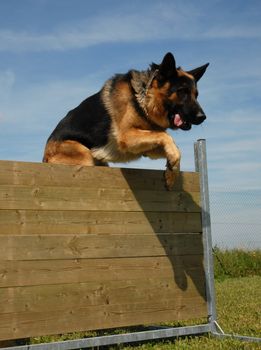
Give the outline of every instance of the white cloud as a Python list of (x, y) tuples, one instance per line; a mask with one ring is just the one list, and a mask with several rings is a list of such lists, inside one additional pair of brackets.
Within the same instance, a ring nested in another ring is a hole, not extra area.
[(59, 80), (36, 84), (30, 84), (26, 85), (21, 89), (13, 89), (5, 99), (0, 94), (0, 122), (1, 138), (0, 159), (8, 159), (30, 161), (41, 161), (44, 147), (47, 138), (60, 119), (71, 109), (75, 107), (85, 98), (100, 88), (95, 75), (90, 75), (77, 80)]
[[(229, 134), (225, 134), (225, 138), (222, 134), (222, 129), (216, 130), (217, 132), (216, 139), (209, 134), (209, 143), (208, 147), (210, 152), (213, 153), (212, 158), (215, 161), (221, 158), (225, 155), (232, 157), (232, 159), (238, 155), (243, 156), (247, 155), (251, 152), (260, 153), (261, 158), (260, 148), (261, 150), (261, 140), (259, 134), (259, 132), (248, 137), (244, 133), (244, 137), (239, 133), (234, 134), (232, 138)], [(214, 134), (215, 128), (210, 131)]]
[(5, 118), (3, 113), (0, 111), (0, 123), (4, 121)]
[(0, 94), (1, 98), (5, 97), (9, 94), (13, 87), (15, 82), (15, 74), (12, 70), (8, 69), (1, 72), (0, 70)]
[[(22, 89), (15, 89), (12, 91), (4, 99), (0, 94), (0, 112), (2, 116), (7, 116), (3, 119), (10, 124), (21, 123), (23, 130), (26, 128), (31, 128), (34, 121), (37, 128), (42, 124), (41, 118), (45, 117), (43, 124), (44, 125), (53, 119), (59, 118), (60, 114), (65, 112), (69, 109), (73, 108), (79, 104), (82, 100), (99, 89), (98, 79), (94, 75), (90, 75), (74, 80), (52, 80), (45, 83), (41, 82), (32, 84), (24, 85)], [(3, 85), (3, 91), (8, 89), (9, 85), (11, 89), (12, 73), (10, 79), (1, 79), (6, 81), (5, 88)], [(9, 74), (3, 74), (2, 77), (9, 76)], [(24, 124), (25, 119), (28, 123)]]
[(132, 14), (123, 14), (120, 13), (112, 15), (100, 15), (94, 18), (76, 24), (74, 23), (58, 28), (51, 33), (39, 34), (24, 31), (20, 32), (9, 30), (0, 30), (0, 50), (16, 52), (25, 51), (42, 51), (53, 50), (57, 51), (90, 47), (90, 46), (104, 43), (121, 42), (137, 42), (145, 40), (150, 40), (161, 37), (172, 37), (171, 33), (168, 29), (166, 23), (158, 21), (159, 26), (155, 26), (155, 14), (152, 13), (146, 16), (138, 13)]
[(7, 106), (9, 103), (13, 88), (15, 84), (15, 80), (16, 78), (14, 72), (11, 70), (7, 70), (0, 72), (0, 123), (2, 123), (7, 120), (8, 120), (8, 115), (5, 111), (5, 109), (8, 109)]
[[(7, 28), (0, 30), (0, 51), (9, 51), (13, 52), (30, 51), (35, 52), (52, 50), (57, 51), (84, 48), (99, 44), (118, 42), (137, 42), (160, 39), (175, 38), (186, 40), (191, 39), (196, 40), (200, 39), (235, 38), (260, 38), (261, 34), (260, 25), (255, 23), (237, 23), (231, 24), (220, 21), (213, 13), (207, 16), (194, 4), (190, 2), (185, 4), (177, 2), (173, 3), (167, 2), (163, 4), (152, 3), (149, 8), (141, 8), (145, 4), (141, 4), (140, 12), (136, 10), (131, 12), (118, 8), (85, 20), (74, 22), (64, 24), (51, 32), (47, 32), (42, 34), (25, 31), (15, 31)], [(206, 11), (210, 10), (208, 6), (204, 6)]]
[(261, 37), (261, 28), (259, 24), (255, 24), (249, 23), (249, 25), (242, 24), (235, 24), (229, 25), (226, 23), (224, 23), (224, 26), (219, 26), (221, 25), (210, 27), (208, 31), (203, 34), (204, 38), (219, 39), (235, 39), (239, 38), (244, 39), (260, 39)]

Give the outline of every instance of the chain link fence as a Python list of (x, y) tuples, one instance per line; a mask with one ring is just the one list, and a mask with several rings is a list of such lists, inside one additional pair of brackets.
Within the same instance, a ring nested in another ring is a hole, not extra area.
[(222, 191), (216, 192), (210, 190), (210, 203), (211, 215), (212, 233), (213, 245), (223, 249), (229, 249), (234, 248), (251, 250), (256, 249), (261, 249), (261, 190), (240, 191), (235, 188), (223, 189)]

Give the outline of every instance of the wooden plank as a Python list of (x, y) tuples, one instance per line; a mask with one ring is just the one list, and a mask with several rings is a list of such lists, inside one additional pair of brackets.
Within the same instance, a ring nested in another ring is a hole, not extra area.
[(97, 235), (93, 234), (81, 235), (36, 235), (4, 236), (0, 236), (0, 254), (1, 260), (55, 260), (72, 259), (95, 258), (132, 257), (143, 257), (164, 256), (169, 255), (173, 256), (194, 255), (203, 255), (202, 234), (160, 234), (156, 235), (153, 233), (144, 235), (136, 234), (127, 235), (125, 234), (104, 234)]
[(2, 315), (0, 321), (0, 339), (11, 339), (42, 335), (51, 334), (56, 334), (68, 332), (110, 328), (126, 326), (137, 325), (137, 319), (140, 324), (148, 324), (186, 319), (191, 318), (207, 316), (206, 307), (206, 303), (195, 298), (182, 300), (178, 299), (166, 300), (162, 301), (159, 299), (154, 303), (143, 303), (119, 305), (111, 305), (75, 308), (69, 308), (64, 311), (54, 311), (46, 309), (44, 312), (32, 312), (5, 314)]
[(0, 287), (25, 286), (36, 285), (65, 284), (85, 282), (98, 282), (103, 283), (106, 281), (122, 281), (136, 279), (145, 279), (149, 277), (153, 279), (162, 278), (175, 278), (176, 282), (181, 289), (186, 289), (188, 276), (190, 276), (196, 286), (199, 279), (204, 276), (203, 259), (203, 255), (194, 255), (192, 256), (147, 257), (130, 258), (91, 259), (54, 260), (41, 260), (29, 261), (0, 261)]
[(128, 189), (116, 189), (102, 188), (98, 189), (75, 187), (50, 187), (46, 186), (42, 187), (28, 186), (8, 186), (2, 185), (0, 188), (0, 209), (60, 210), (72, 210), (129, 211), (158, 211), (171, 212), (175, 211), (182, 212), (200, 212), (200, 192), (184, 192), (148, 191), (138, 190), (134, 192)]
[(107, 233), (122, 234), (135, 234), (162, 233), (193, 233), (202, 232), (201, 213), (167, 212), (126, 212), (82, 211), (59, 211), (29, 210), (0, 210), (0, 235), (15, 235), (24, 234), (28, 235), (45, 234), (88, 234), (103, 234)]
[(150, 278), (139, 280), (130, 280), (126, 279), (124, 282), (120, 281), (107, 281), (99, 283), (93, 282), (69, 284), (38, 286), (22, 287), (0, 288), (0, 294), (1, 314), (21, 313), (32, 312), (43, 312), (48, 309), (53, 312), (58, 311), (65, 311), (69, 309), (107, 305), (123, 305), (129, 303), (130, 305), (140, 303), (154, 303), (158, 300), (177, 300), (195, 298), (205, 300), (205, 295), (201, 295), (198, 290), (204, 290), (204, 279), (199, 279), (197, 286), (193, 283), (192, 279), (188, 276), (187, 287), (184, 291), (178, 287), (173, 278), (163, 278), (159, 276), (156, 280)]
[[(66, 329), (66, 331), (73, 331), (77, 330), (82, 322), (87, 323), (86, 327), (97, 327), (97, 322), (100, 318), (100, 312), (103, 310), (105, 316), (101, 328), (106, 328), (111, 326), (118, 319), (112, 315), (118, 316), (122, 323), (121, 325), (129, 325), (129, 322), (133, 323), (139, 308), (148, 315), (144, 321), (151, 323), (154, 321), (154, 317), (159, 321), (164, 321), (167, 314), (166, 308), (170, 306), (170, 313), (173, 308), (179, 317), (194, 315), (195, 309), (195, 305), (197, 305), (197, 311), (206, 316), (206, 304), (204, 296), (199, 294), (197, 288), (189, 277), (186, 290), (179, 289), (173, 279), (160, 279), (150, 279), (135, 281), (131, 280), (107, 282), (99, 284), (95, 283), (82, 283), (53, 286), (48, 285), (43, 287), (39, 286), (16, 288), (0, 288), (0, 302), (3, 307), (1, 311), (0, 326), (0, 339), (7, 339), (10, 333), (6, 333), (7, 329), (12, 329), (15, 337), (20, 337), (19, 333), (20, 325), (23, 325), (22, 332), (28, 336), (32, 328), (33, 317), (37, 325), (43, 321), (57, 323), (56, 315), (63, 319), (65, 325), (71, 322), (71, 315), (82, 315), (81, 323), (73, 325), (77, 328)], [(58, 330), (54, 325), (55, 332), (50, 329), (43, 329), (48, 333), (64, 332), (62, 328)], [(35, 335), (44, 330), (41, 328), (35, 328), (33, 325), (34, 332), (29, 335)], [(156, 316), (157, 311), (161, 313), (165, 309), (163, 319)], [(204, 283), (201, 279), (201, 288), (204, 288)], [(83, 309), (85, 312), (85, 317), (83, 317)], [(170, 320), (173, 320), (173, 313)]]
[[(74, 166), (51, 164), (6, 161), (0, 161), (0, 184), (9, 184), (37, 186), (77, 186), (82, 187), (99, 188), (101, 184), (105, 188), (125, 188), (148, 190), (165, 190), (165, 186), (163, 176), (163, 171), (154, 170), (118, 168), (100, 167), (92, 167)], [(190, 192), (195, 192), (199, 191), (199, 180), (198, 173), (190, 172), (181, 172), (180, 176), (175, 185), (175, 190), (182, 190)]]

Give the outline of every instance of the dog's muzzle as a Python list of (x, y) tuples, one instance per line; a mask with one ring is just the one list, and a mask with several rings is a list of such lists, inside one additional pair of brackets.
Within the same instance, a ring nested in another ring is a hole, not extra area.
[(197, 113), (195, 117), (196, 118), (193, 118), (192, 124), (197, 125), (201, 124), (206, 118), (206, 116), (203, 111), (201, 111)]
[(199, 125), (204, 122), (204, 121), (206, 118), (206, 116), (203, 111), (198, 111), (193, 117), (187, 118), (185, 119), (181, 114), (177, 113), (171, 118), (171, 127), (173, 128), (180, 129), (186, 131), (191, 129), (192, 125)]

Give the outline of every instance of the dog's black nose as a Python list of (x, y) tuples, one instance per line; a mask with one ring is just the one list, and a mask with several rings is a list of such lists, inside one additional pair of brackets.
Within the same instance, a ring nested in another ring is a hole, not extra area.
[(196, 124), (201, 124), (206, 118), (206, 114), (205, 116), (204, 112), (201, 111), (196, 114), (196, 119), (195, 117), (196, 121)]

